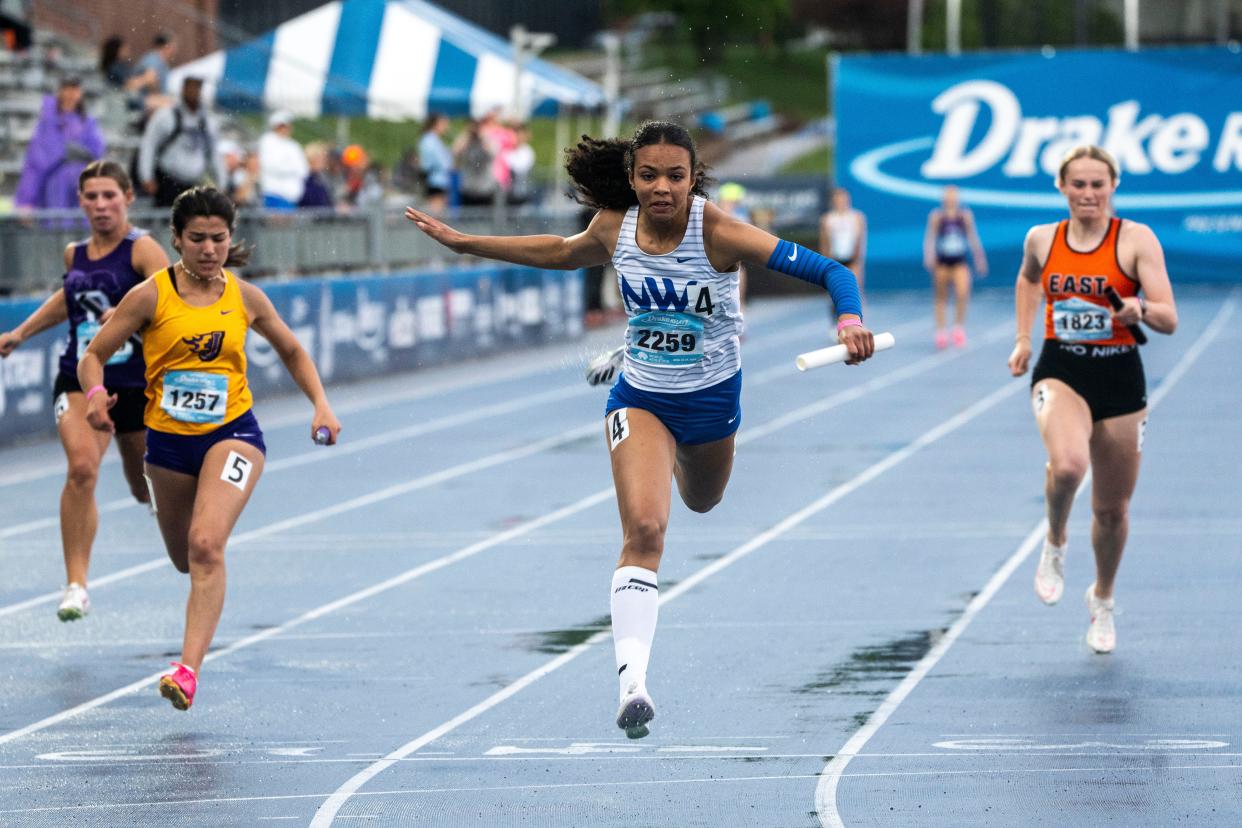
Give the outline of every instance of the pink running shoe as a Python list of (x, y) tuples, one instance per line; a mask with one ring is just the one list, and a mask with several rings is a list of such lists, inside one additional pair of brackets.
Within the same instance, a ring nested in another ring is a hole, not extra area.
[(171, 702), (174, 708), (184, 711), (189, 709), (192, 705), (196, 690), (197, 681), (195, 673), (191, 669), (180, 663), (172, 662), (176, 670), (161, 677), (159, 685), (160, 694)]
[(967, 339), (964, 329), (960, 326), (954, 326), (951, 337), (953, 345), (956, 347), (963, 347), (966, 345)]
[(948, 333), (942, 329), (938, 329), (935, 334), (935, 346), (937, 350), (943, 350), (948, 347), (949, 341)]

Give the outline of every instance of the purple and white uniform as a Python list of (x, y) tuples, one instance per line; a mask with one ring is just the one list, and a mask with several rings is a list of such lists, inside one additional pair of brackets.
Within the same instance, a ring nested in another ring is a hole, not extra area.
[[(108, 309), (116, 306), (127, 292), (146, 278), (132, 266), (132, 249), (136, 240), (148, 233), (133, 227), (113, 251), (94, 261), (87, 256), (88, 239), (74, 245), (71, 267), (64, 277), (64, 290), (68, 312), (69, 332), (59, 362), (60, 374), (76, 379), (77, 363), (101, 326), (98, 318)], [(121, 346), (106, 364), (104, 384), (110, 389), (123, 388), (145, 388), (145, 365), (141, 348), (134, 345), (136, 336)]]

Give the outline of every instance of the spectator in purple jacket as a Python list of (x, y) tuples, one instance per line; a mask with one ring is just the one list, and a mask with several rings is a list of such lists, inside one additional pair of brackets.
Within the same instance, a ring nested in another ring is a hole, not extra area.
[(101, 157), (106, 149), (104, 139), (95, 119), (85, 114), (80, 79), (69, 75), (62, 80), (56, 94), (44, 98), (41, 116), (29, 145), (14, 200), (18, 208), (47, 208), (78, 209), (78, 177), (88, 163)]

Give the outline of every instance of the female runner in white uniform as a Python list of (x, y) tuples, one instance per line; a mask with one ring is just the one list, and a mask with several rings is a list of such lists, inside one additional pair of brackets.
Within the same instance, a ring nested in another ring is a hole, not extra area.
[(405, 214), (420, 230), (454, 251), (540, 268), (575, 269), (612, 262), (617, 270), (622, 299), (630, 319), (624, 346), (611, 355), (625, 366), (609, 397), (605, 422), (624, 539), (612, 586), (612, 627), (622, 694), (616, 723), (632, 738), (644, 737), (655, 710), (644, 684), (658, 609), (657, 575), (671, 503), (670, 481), (675, 479), (683, 502), (694, 511), (707, 512), (721, 501), (731, 472), (736, 430), (740, 422), (740, 362), (737, 272), (740, 262), (756, 263), (827, 287), (839, 311), (838, 339), (848, 347), (851, 365), (871, 357), (875, 339), (863, 325), (854, 274), (839, 264), (729, 216), (704, 199), (704, 170), (687, 131), (666, 121), (641, 124), (632, 140), (584, 140), (567, 153), (567, 168), (582, 202), (599, 210), (586, 230), (574, 236), (474, 236), (461, 233), (427, 214), (409, 207)]

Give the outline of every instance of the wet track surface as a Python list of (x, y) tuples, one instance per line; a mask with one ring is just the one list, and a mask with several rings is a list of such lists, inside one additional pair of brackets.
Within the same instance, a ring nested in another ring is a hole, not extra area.
[[(90, 617), (70, 625), (55, 621), (53, 593), (63, 577), (55, 512), (64, 469), (59, 445), (45, 442), (0, 453), (0, 825), (704, 825), (1236, 824), (1241, 819), (1237, 592), (1242, 474), (1236, 461), (1238, 301), (1225, 292), (1181, 291), (1181, 330), (1144, 348), (1150, 392), (1169, 383), (1151, 417), (1126, 559), (1118, 581), (1118, 652), (1105, 658), (1088, 653), (1082, 593), (1091, 579), (1088, 493), (1075, 504), (1065, 598), (1053, 609), (1040, 604), (1030, 588), (1034, 554), (993, 587), (985, 604), (970, 603), (1023, 547), (1042, 517), (1043, 455), (1021, 381), (1007, 377), (1012, 301), (1008, 291), (981, 294), (972, 309), (970, 347), (936, 353), (926, 296), (882, 293), (869, 298), (868, 323), (897, 334), (898, 346), (859, 369), (836, 366), (798, 375), (792, 356), (826, 343), (826, 305), (810, 301), (757, 304), (748, 315), (742, 425), (733, 480), (723, 504), (705, 516), (674, 505), (661, 573), (662, 610), (648, 683), (659, 708), (650, 738), (630, 742), (612, 725), (616, 685), (607, 621), (609, 579), (620, 539), (601, 424), (605, 392), (582, 384), (579, 367), (612, 330), (578, 343), (329, 390), (345, 427), (340, 447), (316, 449), (307, 438), (309, 406), (294, 399), (260, 400), (270, 462), (229, 548), (229, 599), (193, 710), (179, 714), (158, 697), (152, 681), (179, 650), (187, 582), (166, 563), (152, 518), (128, 501), (117, 463), (103, 468)], [(872, 715), (948, 634), (952, 643), (880, 723)], [(827, 784), (826, 766), (871, 719), (873, 731)]]

